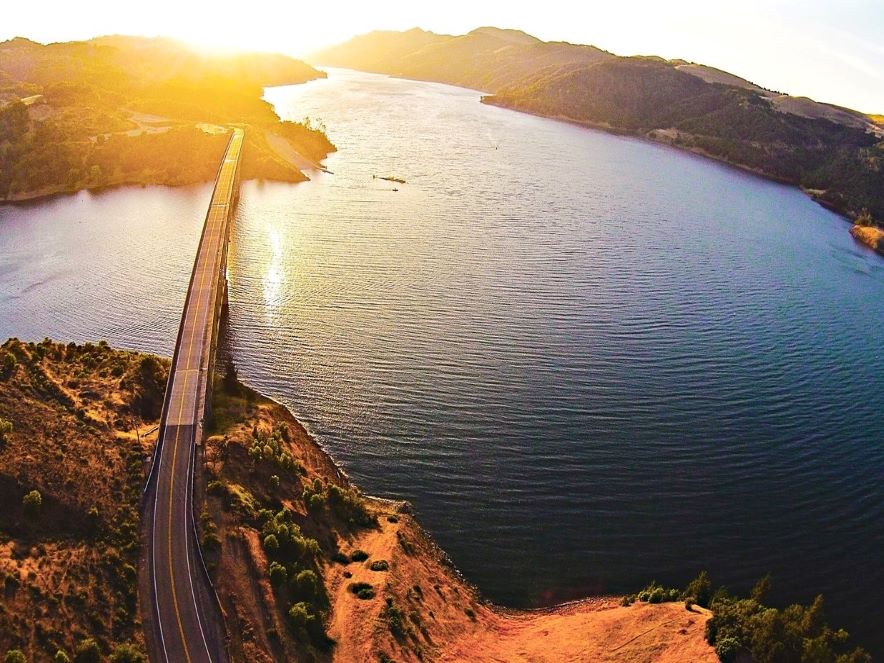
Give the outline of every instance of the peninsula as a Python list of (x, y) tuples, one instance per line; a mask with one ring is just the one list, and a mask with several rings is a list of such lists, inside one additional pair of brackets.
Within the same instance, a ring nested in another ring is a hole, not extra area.
[(263, 53), (217, 56), (203, 55), (171, 39), (114, 36), (44, 45), (20, 37), (0, 44), (0, 201), (22, 201), (55, 194), (130, 184), (181, 185), (213, 180), (227, 141), (227, 126), (234, 124), (246, 128), (246, 156), (242, 174), (244, 178), (299, 182), (307, 179), (301, 168), (315, 165), (335, 148), (320, 127), (309, 122), (282, 121), (262, 97), (264, 86), (300, 83), (324, 77), (324, 73), (290, 57)]
[[(230, 365), (216, 380), (214, 407), (204, 448), (205, 464), (194, 478), (201, 545), (222, 607), (229, 658), (234, 661), (493, 661), (497, 660), (730, 661), (746, 650), (761, 662), (765, 652), (814, 650), (817, 661), (859, 663), (870, 660), (862, 650), (849, 648), (845, 633), (825, 626), (821, 602), (779, 610), (762, 604), (768, 581), (762, 580), (747, 600), (713, 589), (703, 573), (683, 591), (652, 584), (633, 596), (592, 598), (539, 611), (512, 611), (490, 604), (464, 579), (403, 503), (364, 496), (287, 409), (243, 385)], [(145, 589), (139, 581), (142, 525), (139, 502), (156, 436), (169, 362), (158, 357), (112, 349), (106, 344), (25, 343), (11, 338), (0, 347), (0, 495), (7, 506), (0, 515), (0, 565), (6, 598), (0, 608), (0, 651), (15, 660), (146, 662), (142, 607)]]

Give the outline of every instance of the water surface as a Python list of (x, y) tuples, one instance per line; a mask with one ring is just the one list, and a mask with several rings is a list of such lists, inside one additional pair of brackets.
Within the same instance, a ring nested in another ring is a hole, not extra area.
[[(334, 70), (328, 80), (269, 90), (267, 96), (287, 118), (321, 118), (339, 149), (310, 183), (299, 185), (244, 183), (231, 254), (231, 344), (242, 378), (290, 406), (366, 491), (411, 500), (423, 522), (470, 580), (495, 602), (530, 607), (594, 592), (632, 591), (652, 579), (681, 585), (703, 567), (719, 582), (741, 590), (770, 570), (781, 600), (808, 600), (823, 591), (832, 619), (884, 652), (877, 628), (884, 596), (880, 548), (884, 542), (884, 438), (879, 421), (884, 402), (884, 260), (852, 242), (845, 222), (796, 191), (669, 148), (481, 105), (475, 91)], [(0, 208), (0, 336), (95, 339), (169, 354), (209, 188), (135, 189), (63, 199), (30, 207)], [(387, 183), (372, 176), (401, 176), (408, 184)]]

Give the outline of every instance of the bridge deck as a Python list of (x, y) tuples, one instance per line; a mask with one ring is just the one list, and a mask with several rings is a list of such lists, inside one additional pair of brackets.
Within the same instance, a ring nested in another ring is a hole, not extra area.
[(228, 229), (238, 183), (237, 170), (243, 139), (243, 130), (234, 129), (219, 172), (196, 258), (183, 314), (161, 423), (153, 503), (146, 506), (149, 519), (148, 562), (154, 608), (154, 658), (171, 663), (206, 663), (226, 661), (224, 644), (218, 634), (216, 610), (207, 591), (196, 554), (192, 526), (192, 478), (195, 446), (201, 433), (214, 349), (214, 332), (223, 285)]

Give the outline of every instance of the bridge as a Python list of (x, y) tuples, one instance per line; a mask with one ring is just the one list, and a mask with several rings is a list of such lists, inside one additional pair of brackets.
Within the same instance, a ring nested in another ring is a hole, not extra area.
[(200, 240), (181, 319), (162, 411), (157, 447), (144, 495), (145, 520), (147, 524), (147, 547), (146, 566), (149, 594), (146, 598), (145, 632), (152, 661), (167, 663), (223, 663), (227, 661), (222, 615), (201, 556), (193, 511), (193, 480), (197, 446), (202, 439), (204, 418), (210, 403), (214, 362), (222, 305), (226, 296), (226, 266), (230, 227), (239, 190), (239, 166), (244, 134), (242, 129), (233, 129), (217, 178)]

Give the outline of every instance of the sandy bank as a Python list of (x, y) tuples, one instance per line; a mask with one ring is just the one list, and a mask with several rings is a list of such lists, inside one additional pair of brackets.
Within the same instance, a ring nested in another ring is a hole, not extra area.
[(850, 231), (851, 235), (858, 241), (868, 246), (878, 252), (879, 254), (884, 255), (884, 229), (868, 226), (864, 226), (854, 225)]

